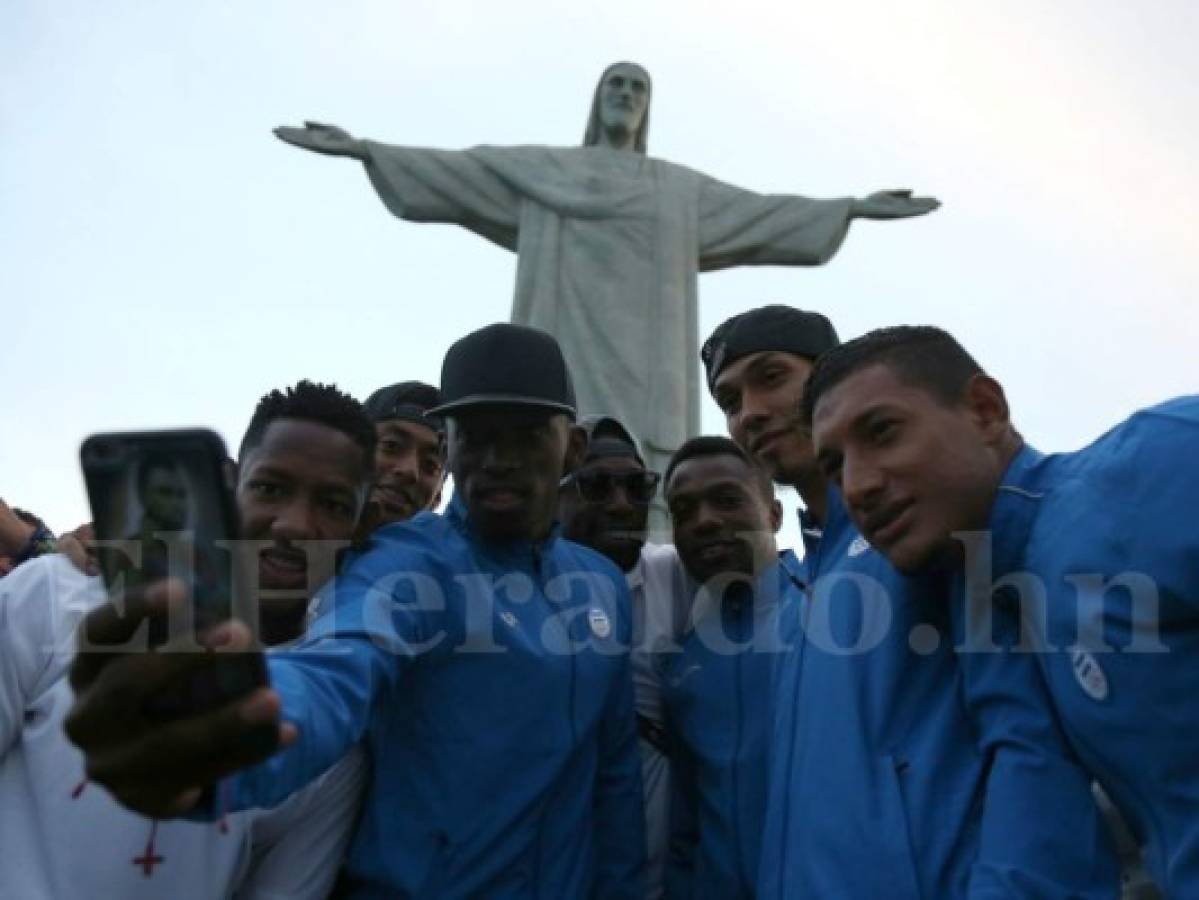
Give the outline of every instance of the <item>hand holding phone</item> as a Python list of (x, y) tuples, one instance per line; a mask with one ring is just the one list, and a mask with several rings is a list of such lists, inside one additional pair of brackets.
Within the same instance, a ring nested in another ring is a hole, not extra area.
[(203, 798), (206, 788), (224, 776), (261, 761), (296, 739), (296, 728), (281, 722), (279, 697), (264, 686), (203, 712), (185, 712), (166, 719), (149, 711), (171, 684), (187, 683), (208, 668), (214, 658), (245, 655), (255, 646), (249, 629), (234, 619), (205, 633), (211, 653), (124, 651), (136, 634), (157, 619), (166, 619), (189, 601), (182, 582), (164, 578), (127, 592), (122, 610), (109, 603), (92, 611), (80, 626), (80, 650), (73, 663), (69, 677), (77, 698), (64, 724), (67, 735), (85, 754), (89, 779), (105, 787), (125, 807), (153, 818), (168, 818), (188, 812)]
[(248, 593), (247, 563), (239, 552), (236, 508), (225, 475), (226, 454), (217, 435), (195, 430), (96, 435), (83, 442), (81, 460), (92, 510), (100, 568), (109, 589), (109, 602), (89, 614), (79, 628), (79, 647), (70, 675), (78, 699), (67, 721), (67, 735), (86, 753), (90, 777), (108, 788), (124, 805), (150, 816), (176, 815), (194, 805), (202, 789), (221, 776), (270, 756), (295, 730), (279, 722), (279, 698), (267, 688), (265, 661), (254, 640), (254, 605)]

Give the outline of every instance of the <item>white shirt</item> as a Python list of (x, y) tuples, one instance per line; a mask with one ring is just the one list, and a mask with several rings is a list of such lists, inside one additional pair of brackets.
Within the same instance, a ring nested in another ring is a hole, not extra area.
[(331, 888), (351, 835), (366, 774), (361, 750), (348, 755), (314, 783), (271, 811), (256, 810), (230, 815), (224, 823), (154, 822), (119, 806), (100, 786), (85, 782), (83, 756), (65, 737), (62, 725), (74, 699), (66, 676), (74, 651), (76, 626), (85, 614), (106, 600), (101, 579), (83, 576), (64, 555), (48, 555), (26, 563), (0, 581), (0, 849), (0, 900), (117, 897), (127, 900), (146, 898), (324, 898)]
[[(662, 728), (664, 723), (660, 676), (653, 662), (654, 655), (676, 649), (689, 617), (689, 598), (681, 564), (673, 546), (646, 544), (636, 565), (626, 575), (633, 603), (633, 642), (630, 657), (634, 685), (636, 713)], [(640, 738), (648, 847), (647, 881), (649, 898), (661, 898), (664, 892), (664, 875), (670, 832), (670, 761), (652, 744)]]

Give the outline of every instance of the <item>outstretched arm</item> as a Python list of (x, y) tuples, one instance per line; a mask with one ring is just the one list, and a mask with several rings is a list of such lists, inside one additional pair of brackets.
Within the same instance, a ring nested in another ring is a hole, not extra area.
[(908, 190), (879, 191), (862, 198), (813, 199), (797, 195), (758, 194), (701, 175), (698, 203), (699, 268), (702, 272), (743, 265), (787, 265), (812, 266), (824, 264), (837, 252), (853, 220), (859, 218), (886, 220), (926, 214), (939, 207), (939, 201), (930, 197), (913, 197)]
[(281, 126), (274, 129), (273, 133), (282, 140), (297, 147), (326, 155), (348, 157), (364, 162), (369, 161), (370, 155), (365, 142), (355, 138), (344, 130), (336, 126), (306, 121), (303, 128), (291, 126)]
[(503, 177), (487, 164), (487, 153), (479, 150), (454, 151), (389, 145), (356, 138), (337, 126), (306, 121), (304, 127), (280, 126), (273, 133), (285, 142), (312, 152), (355, 159), (364, 163), (371, 182), (386, 207), (399, 218), (420, 222), (443, 222), (461, 225), (509, 250), (516, 250), (520, 197)]
[(152, 714), (151, 702), (170, 692), (195, 672), (219, 666), (222, 653), (251, 650), (250, 630), (236, 621), (214, 629), (206, 638), (216, 653), (140, 651), (135, 637), (144, 632), (148, 618), (170, 622), (188, 600), (178, 581), (154, 582), (96, 610), (82, 622), (79, 633), (80, 647), (70, 673), (77, 700), (65, 724), (69, 738), (86, 753), (89, 778), (103, 785), (126, 807), (158, 819), (190, 814), (201, 819), (255, 806), (272, 807), (325, 771), (365, 733), (376, 694), (394, 684), (419, 651), (414, 641), (425, 619), (402, 584), (392, 594), (391, 564), (400, 572), (409, 571), (389, 556), (367, 554), (359, 557), (337, 580), (338, 606), (311, 626), (304, 641), (293, 649), (273, 652), (268, 662), (271, 685), (213, 710), (164, 720)]
[(877, 191), (863, 198), (853, 200), (850, 211), (850, 218), (860, 218), (880, 220), (896, 219), (924, 215), (938, 209), (941, 203), (934, 197), (912, 196), (911, 190), (905, 189)]

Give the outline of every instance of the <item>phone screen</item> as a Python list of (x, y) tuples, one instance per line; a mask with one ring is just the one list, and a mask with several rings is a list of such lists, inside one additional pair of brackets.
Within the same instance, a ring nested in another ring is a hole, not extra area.
[[(185, 584), (190, 600), (184, 620), (167, 624), (155, 619), (149, 638), (153, 647), (186, 634), (193, 637), (239, 613), (248, 601), (245, 558), (238, 550), (236, 514), (224, 445), (216, 434), (205, 429), (96, 435), (85, 440), (80, 453), (92, 511), (98, 558), (111, 598), (118, 602), (124, 591), (170, 576)], [(196, 673), (188, 682), (155, 698), (151, 713), (165, 718), (211, 708), (267, 682), (265, 668), (260, 652), (218, 655), (211, 666)]]
[(243, 584), (235, 548), (236, 525), (230, 488), (226, 481), (224, 446), (214, 433), (202, 431), (165, 432), (97, 435), (86, 441), (80, 451), (91, 503), (101, 572), (112, 594), (170, 576), (183, 582), (189, 590), (196, 628), (203, 629), (232, 616), (234, 587)]

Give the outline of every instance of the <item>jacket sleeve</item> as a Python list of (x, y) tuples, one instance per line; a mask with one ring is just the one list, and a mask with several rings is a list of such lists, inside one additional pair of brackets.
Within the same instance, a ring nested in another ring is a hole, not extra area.
[(329, 769), (361, 740), (367, 729), (376, 699), (394, 686), (418, 656), (446, 642), (439, 631), (445, 599), (437, 583), (408, 560), (389, 559), (386, 555), (368, 554), (355, 560), (335, 584), (335, 605), (311, 627), (305, 640), (293, 649), (269, 654), (268, 665), (272, 687), (282, 699), (282, 719), (296, 725), (300, 735), (295, 744), (265, 761), (225, 779), (214, 792), (213, 803), (196, 813), (204, 819), (247, 808), (273, 807)]
[(234, 893), (235, 900), (319, 900), (328, 896), (345, 855), (357, 817), (368, 774), (364, 749), (356, 747), (324, 775), (275, 809), (258, 815), (251, 826), (250, 862), (244, 877)]
[(631, 639), (630, 611), (632, 602), (622, 577), (618, 583), (622, 642), (627, 651), (621, 654), (616, 680), (610, 691), (606, 711), (600, 726), (599, 760), (595, 798), (594, 832), (597, 850), (597, 861), (594, 897), (643, 900), (645, 893), (646, 842), (641, 767), (635, 718), (632, 678), (628, 649)]
[[(1091, 792), (1091, 780), (1068, 746), (1050, 702), (1036, 654), (1018, 648), (1021, 625), (1014, 609), (996, 602), (993, 606), (995, 642), (1000, 652), (962, 652), (958, 654), (967, 711), (977, 730), (980, 749), (989, 763), (978, 858), (971, 872), (969, 895), (973, 900), (1000, 898), (1114, 898), (1119, 896), (1119, 868), (1108, 830)], [(955, 629), (961, 636), (964, 632), (960, 619)], [(960, 618), (962, 604), (954, 604)]]

